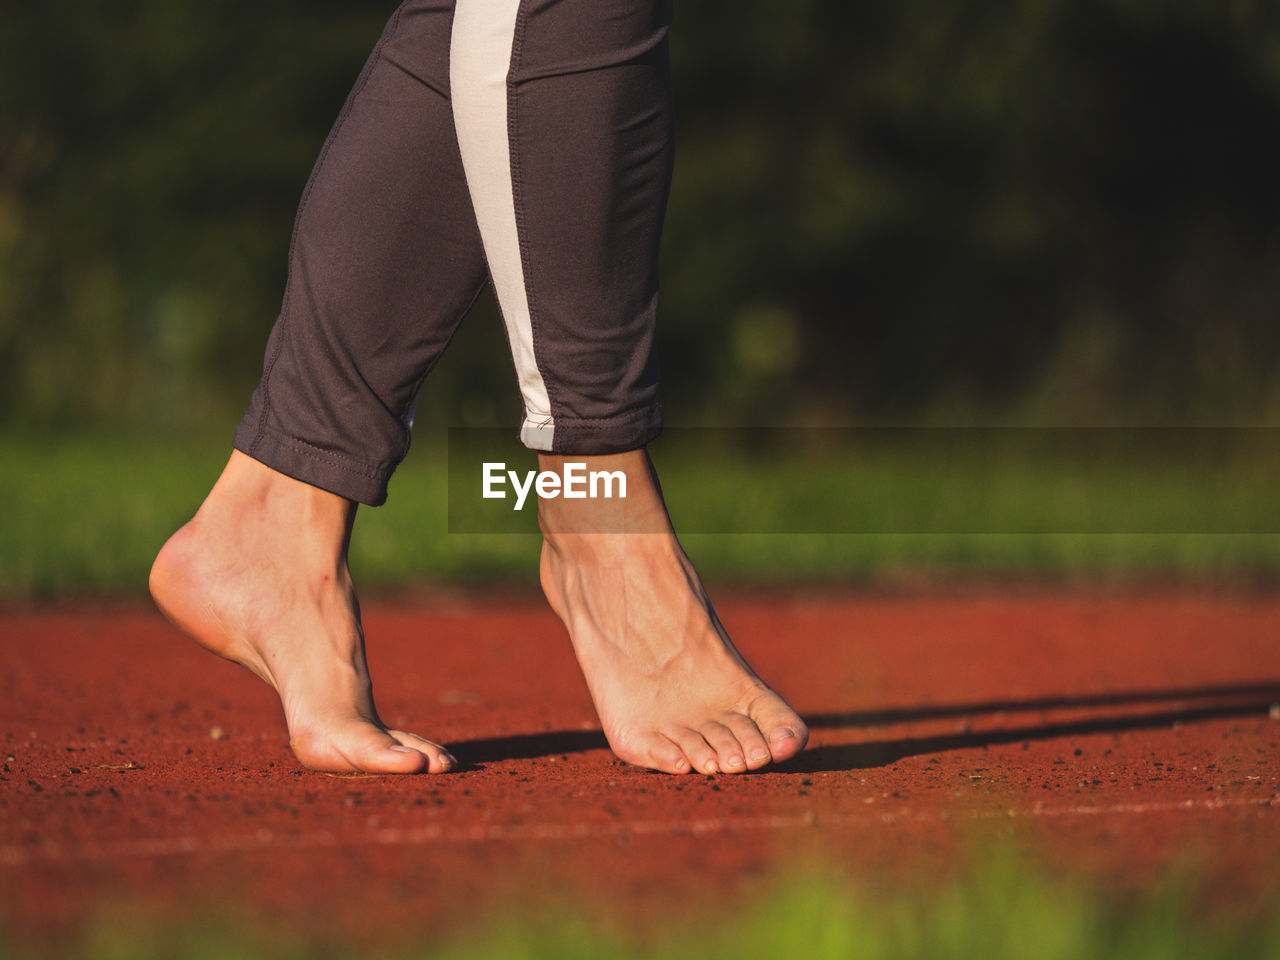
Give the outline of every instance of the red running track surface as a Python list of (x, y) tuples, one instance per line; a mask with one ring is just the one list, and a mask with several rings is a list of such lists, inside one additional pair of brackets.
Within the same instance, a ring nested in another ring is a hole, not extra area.
[(810, 748), (797, 760), (776, 770), (736, 777), (664, 776), (621, 765), (606, 749), (565, 634), (541, 600), (476, 596), (368, 606), (365, 621), (377, 699), (385, 721), (447, 743), (465, 769), (442, 777), (335, 776), (304, 771), (293, 761), (275, 695), (245, 671), (199, 650), (148, 609), (80, 606), (9, 612), (0, 617), (0, 729), (5, 757), (0, 785), (0, 926), (35, 936), (66, 935), (104, 911), (139, 905), (192, 917), (229, 910), (257, 914), (324, 936), (403, 940), (464, 927), (505, 906), (572, 902), (619, 919), (656, 915), (677, 923), (766, 894), (777, 873), (802, 862), (878, 884), (946, 877), (991, 839), (1008, 836), (1053, 870), (1072, 871), (1123, 891), (1189, 868), (1232, 909), (1263, 909), (1280, 890), (1280, 597), (1238, 594), (1021, 590), (888, 596), (780, 594), (726, 599), (717, 608), (747, 658), (814, 725)]

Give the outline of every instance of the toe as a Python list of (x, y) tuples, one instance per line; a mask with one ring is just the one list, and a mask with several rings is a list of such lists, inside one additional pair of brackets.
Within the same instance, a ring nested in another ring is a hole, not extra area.
[(685, 774), (691, 772), (692, 766), (679, 745), (669, 738), (656, 732), (650, 732), (633, 737), (622, 737), (614, 748), (615, 754), (624, 761), (663, 772), (675, 774)]
[(792, 725), (775, 728), (770, 734), (770, 750), (774, 762), (782, 762), (795, 756), (803, 750), (808, 740), (808, 728), (801, 722)]
[(398, 743), (385, 732), (370, 724), (361, 724), (321, 733), (309, 732), (293, 736), (291, 745), (300, 762), (313, 770), (340, 773), (358, 772), (371, 773), (411, 774), (423, 771), (428, 766), (428, 759), (423, 753)]
[(428, 766), (428, 757), (418, 749), (399, 743), (386, 732), (374, 728), (366, 735), (355, 738), (345, 744), (336, 744), (355, 770), (367, 773), (382, 773), (411, 774), (423, 772)]
[(755, 722), (745, 715), (736, 714), (726, 719), (726, 725), (740, 744), (746, 758), (747, 767), (753, 770), (761, 768), (771, 762), (773, 758), (765, 738)]
[[(692, 765), (678, 744), (663, 735), (654, 735), (655, 742), (651, 749), (650, 754), (653, 758), (652, 769), (675, 774), (686, 774), (692, 772)], [(665, 741), (660, 743), (655, 741)]]
[(728, 773), (746, 772), (747, 767), (744, 750), (739, 740), (731, 730), (722, 723), (713, 722), (703, 726), (701, 732), (704, 739), (715, 749), (719, 769)]
[(419, 750), (396, 743), (386, 746), (383, 750), (365, 756), (360, 763), (362, 771), (369, 772), (414, 774), (423, 772), (428, 769), (430, 762), (429, 758)]
[(695, 771), (708, 775), (717, 773), (721, 769), (717, 757), (717, 752), (699, 732), (690, 728), (685, 728), (672, 733), (670, 737), (681, 750)]
[(457, 768), (458, 762), (448, 750), (440, 745), (412, 733), (396, 730), (388, 730), (389, 734), (399, 745), (422, 754), (427, 759), (427, 773), (442, 773), (451, 771)]
[(798, 754), (807, 743), (809, 732), (802, 719), (781, 700), (775, 696), (771, 696), (768, 702), (752, 712), (753, 719), (767, 741), (773, 762), (782, 762)]

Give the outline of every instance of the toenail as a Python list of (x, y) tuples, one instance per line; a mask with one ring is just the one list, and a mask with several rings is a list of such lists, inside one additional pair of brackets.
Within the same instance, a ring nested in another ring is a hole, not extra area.
[(754, 750), (751, 756), (752, 762), (758, 762), (767, 760), (771, 758), (771, 756), (767, 750)]
[(418, 751), (408, 747), (398, 744), (389, 745), (388, 749), (395, 752), (404, 753), (417, 753)]
[(737, 768), (745, 766), (745, 761), (741, 756), (735, 755), (729, 758), (728, 765), (732, 768)]
[(704, 773), (713, 774), (717, 771), (717, 763), (713, 760), (708, 760), (703, 766)]
[(794, 730), (784, 727), (775, 731), (770, 738), (772, 743), (778, 743), (790, 739), (796, 738), (796, 734)]

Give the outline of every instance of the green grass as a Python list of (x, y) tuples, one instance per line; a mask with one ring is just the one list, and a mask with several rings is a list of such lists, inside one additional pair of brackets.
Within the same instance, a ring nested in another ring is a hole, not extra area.
[[(845, 584), (916, 578), (1045, 579), (1049, 578), (1274, 580), (1280, 571), (1275, 464), (1266, 450), (1204, 460), (1201, 450), (1102, 462), (1084, 470), (1052, 452), (993, 461), (986, 452), (874, 449), (856, 455), (749, 458), (687, 443), (664, 448), (661, 440), (655, 451), (677, 527), (687, 532), (681, 538), (706, 577), (723, 580)], [(168, 534), (192, 514), (226, 460), (227, 439), (172, 441), (132, 437), (60, 437), (50, 440), (0, 435), (0, 495), (5, 506), (0, 531), (0, 598), (15, 600), (89, 594), (142, 595), (151, 559)], [(362, 587), (395, 589), (426, 581), (535, 583), (538, 543), (534, 533), (450, 533), (448, 511), (450, 488), (443, 437), (422, 437), (392, 483), (388, 505), (359, 514), (351, 563)]]
[[(1005, 858), (952, 882), (925, 881), (912, 888), (878, 888), (802, 877), (780, 884), (768, 896), (734, 910), (711, 907), (700, 922), (615, 922), (602, 920), (583, 905), (564, 909), (509, 907), (483, 922), (468, 922), (441, 938), (434, 930), (409, 946), (389, 932), (388, 943), (343, 943), (341, 934), (310, 943), (301, 933), (244, 919), (139, 921), (139, 914), (119, 910), (89, 926), (61, 955), (70, 960), (291, 960), (302, 957), (455, 960), (478, 957), (506, 960), (683, 960), (772, 960), (798, 956), (811, 960), (971, 960), (1174, 960), (1178, 958), (1280, 958), (1280, 916), (1264, 906), (1245, 915), (1205, 912), (1190, 885), (1169, 885), (1139, 895), (1110, 893), (1077, 877), (1057, 877), (1023, 860)], [(0, 948), (0, 955), (23, 960), (37, 952)]]

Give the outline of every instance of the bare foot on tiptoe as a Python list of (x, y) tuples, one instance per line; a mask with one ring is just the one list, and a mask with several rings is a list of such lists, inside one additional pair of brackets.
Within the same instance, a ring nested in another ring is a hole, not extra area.
[(413, 734), (387, 729), (378, 718), (373, 701), (356, 596), (347, 568), (346, 551), (356, 507), (352, 502), (283, 475), (236, 451), (214, 488), (194, 518), (165, 543), (151, 571), (150, 588), (157, 605), (172, 622), (208, 650), (244, 666), (271, 685), (280, 695), (294, 752), (303, 765), (321, 771), (397, 773), (444, 772), (457, 765), (446, 749)]
[(627, 477), (627, 499), (540, 499), (539, 520), (544, 536), (540, 577), (548, 600), (567, 627), (611, 748), (624, 761), (671, 773), (739, 773), (791, 758), (803, 749), (809, 733), (801, 718), (751, 670), (732, 644), (712, 608), (695, 570), (674, 536), (646, 453), (642, 450), (614, 456), (580, 457), (540, 456), (540, 469), (562, 473), (564, 462), (586, 462), (586, 471), (623, 471)]

